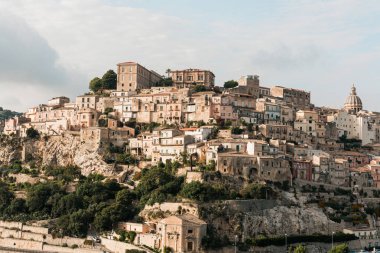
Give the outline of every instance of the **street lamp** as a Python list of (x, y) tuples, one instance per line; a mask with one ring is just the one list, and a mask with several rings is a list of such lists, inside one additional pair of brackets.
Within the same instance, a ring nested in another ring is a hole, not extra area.
[(287, 244), (287, 235), (285, 232), (285, 252), (287, 252), (287, 247), (288, 249)]
[(235, 235), (235, 242), (234, 246), (235, 248), (234, 252), (236, 253), (237, 251), (237, 241), (238, 237), (239, 236)]
[(332, 232), (332, 250), (334, 246), (334, 236), (335, 232)]

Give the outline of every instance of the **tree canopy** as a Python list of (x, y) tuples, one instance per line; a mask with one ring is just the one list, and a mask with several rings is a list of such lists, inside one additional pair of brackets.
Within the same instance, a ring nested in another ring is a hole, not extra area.
[(113, 70), (109, 70), (102, 76), (103, 89), (116, 89), (117, 83), (117, 75)]
[(238, 82), (234, 80), (228, 80), (230, 81), (226, 81), (224, 84), (224, 88), (228, 89), (229, 88), (233, 88), (237, 86), (238, 86)]
[(93, 78), (90, 82), (89, 86), (90, 90), (94, 91), (92, 92), (96, 92), (101, 89), (102, 89), (103, 83), (101, 79), (97, 77)]
[(104, 89), (116, 89), (117, 85), (117, 75), (113, 70), (109, 70), (101, 77), (103, 78), (96, 77), (91, 80), (89, 84), (90, 91), (97, 92)]

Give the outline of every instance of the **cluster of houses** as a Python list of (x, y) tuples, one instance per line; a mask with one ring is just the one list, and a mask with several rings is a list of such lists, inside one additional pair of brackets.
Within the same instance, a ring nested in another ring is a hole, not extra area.
[[(29, 127), (37, 130), (42, 136), (61, 135), (68, 132), (78, 132), (82, 141), (90, 141), (99, 146), (112, 144), (118, 146), (125, 146), (127, 152), (144, 161), (149, 161), (153, 164), (170, 161), (182, 161), (195, 153), (199, 163), (215, 165), (215, 170), (227, 175), (253, 180), (265, 180), (275, 182), (289, 181), (294, 179), (318, 182), (355, 189), (370, 187), (380, 188), (380, 161), (377, 157), (380, 153), (380, 113), (365, 111), (354, 85), (342, 109), (317, 107), (311, 103), (311, 94), (307, 91), (279, 86), (269, 88), (261, 86), (258, 75), (242, 76), (237, 82), (237, 86), (229, 88), (215, 87), (215, 76), (211, 71), (198, 69), (170, 70), (167, 78), (134, 62), (117, 63), (117, 88), (113, 90), (104, 90), (99, 93), (90, 93), (79, 96), (73, 101), (66, 97), (54, 97), (46, 103), (29, 109), (23, 115), (0, 122), (0, 129), (3, 134), (26, 138)], [(195, 216), (187, 215), (178, 215), (161, 220), (153, 229), (145, 224), (121, 223), (125, 230), (139, 232), (134, 242), (156, 248), (170, 247), (179, 252), (197, 252), (200, 246), (200, 238), (204, 237), (206, 224)], [(358, 143), (355, 151), (347, 150), (346, 144)], [(165, 86), (162, 81), (171, 79), (171, 85)], [(153, 129), (145, 130), (144, 125), (154, 125)]]
[[(92, 141), (99, 145), (111, 143), (115, 145), (126, 145), (127, 152), (154, 163), (179, 160), (194, 153), (198, 154), (198, 160), (207, 164), (213, 162), (221, 173), (248, 178), (257, 178), (274, 181), (285, 181), (291, 178), (335, 184), (341, 186), (351, 186), (362, 187), (378, 185), (377, 167), (379, 162), (374, 157), (362, 152), (345, 151), (342, 139), (359, 141), (360, 146), (368, 146), (376, 150), (376, 143), (380, 143), (380, 114), (363, 110), (362, 103), (354, 85), (342, 109), (334, 109), (314, 106), (311, 102), (310, 92), (302, 90), (277, 86), (269, 88), (260, 86), (259, 76), (253, 75), (242, 76), (237, 82), (238, 86), (230, 88), (215, 87), (215, 75), (211, 71), (196, 69), (176, 70), (167, 72), (173, 84), (167, 87), (158, 85), (164, 77), (134, 62), (117, 63), (117, 89), (105, 91), (100, 94), (93, 93), (77, 96), (74, 102), (66, 97), (56, 97), (43, 104), (31, 108), (21, 116), (10, 119), (3, 123), (2, 130), (4, 134), (25, 137), (27, 129), (33, 128), (43, 135), (59, 135), (68, 131), (78, 131), (83, 141)], [(161, 125), (152, 131), (145, 131), (131, 126), (131, 122), (142, 124), (153, 123)], [(202, 92), (194, 90), (196, 86), (203, 86)], [(228, 123), (234, 127), (223, 127)]]

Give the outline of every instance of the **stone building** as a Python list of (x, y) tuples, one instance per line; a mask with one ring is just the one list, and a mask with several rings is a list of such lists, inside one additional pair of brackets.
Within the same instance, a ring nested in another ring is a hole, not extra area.
[(202, 239), (206, 234), (207, 224), (195, 216), (188, 214), (183, 215), (179, 215), (171, 216), (167, 218), (160, 220), (157, 225), (157, 232), (161, 235), (162, 241), (161, 246), (161, 250), (164, 250), (166, 248), (170, 248), (174, 253), (191, 252), (201, 252), (201, 245)]
[(183, 154), (185, 153), (186, 147), (188, 144), (192, 143), (193, 139), (192, 136), (185, 135), (180, 131), (176, 129), (158, 129), (153, 131), (152, 143), (153, 147), (152, 152), (152, 162), (155, 164), (160, 161), (164, 163), (168, 160), (174, 161), (177, 160), (181, 160)]
[(99, 95), (90, 94), (88, 95), (82, 95), (77, 97), (76, 100), (76, 105), (78, 109), (86, 108), (97, 109), (97, 104), (99, 101)]
[(135, 62), (125, 62), (117, 64), (117, 91), (140, 91), (138, 90), (149, 88), (153, 86), (161, 80), (163, 77), (154, 71), (147, 69), (141, 65)]
[(169, 77), (171, 77), (175, 86), (179, 88), (187, 88), (192, 87), (196, 85), (203, 85), (209, 87), (213, 87), (215, 84), (215, 76), (212, 72), (208, 70), (194, 69), (187, 69), (183, 70), (174, 70), (169, 72)]
[(307, 159), (303, 157), (302, 158), (294, 159), (292, 163), (292, 173), (294, 178), (302, 179), (303, 180), (312, 181), (313, 177), (313, 164), (311, 159)]
[(281, 121), (281, 105), (276, 100), (267, 98), (261, 98), (256, 100), (256, 110), (264, 113), (264, 122), (269, 124), (280, 123)]
[(288, 125), (283, 125), (267, 124), (263, 124), (259, 126), (259, 130), (262, 135), (267, 138), (274, 139), (282, 139), (286, 140), (290, 138), (288, 137), (291, 136), (293, 131), (292, 132), (292, 127)]
[(254, 75), (245, 75), (247, 76), (242, 76), (238, 81), (238, 86), (233, 88), (228, 89), (228, 92), (238, 94), (243, 94), (251, 96), (254, 100), (260, 97), (259, 77), (260, 76)]
[(356, 87), (353, 85), (351, 89), (351, 92), (349, 96), (348, 96), (344, 105), (344, 109), (348, 112), (354, 114), (355, 114), (362, 110), (363, 108), (362, 102), (356, 91)]
[(307, 109), (311, 107), (310, 96), (310, 92), (309, 92), (302, 90), (290, 88), (288, 88), (280, 86), (275, 86), (271, 88), (271, 94), (272, 96), (282, 98), (286, 103), (293, 104), (293, 106), (297, 109)]
[(369, 112), (363, 110), (362, 102), (359, 96), (357, 95), (355, 86), (352, 86), (350, 95), (347, 98), (342, 110), (332, 115), (327, 116), (328, 122), (334, 122), (336, 125), (339, 138), (340, 137), (344, 136), (348, 139), (354, 139), (361, 140), (363, 145), (370, 144), (376, 142), (379, 125), (380, 121), (377, 120), (378, 118), (377, 114)]

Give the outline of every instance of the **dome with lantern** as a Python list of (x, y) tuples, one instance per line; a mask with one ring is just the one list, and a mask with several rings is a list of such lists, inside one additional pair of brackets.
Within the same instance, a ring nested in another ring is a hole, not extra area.
[(352, 113), (357, 113), (363, 109), (363, 105), (361, 100), (356, 91), (356, 87), (353, 85), (351, 89), (351, 92), (349, 96), (348, 96), (344, 105), (344, 109), (349, 112)]

